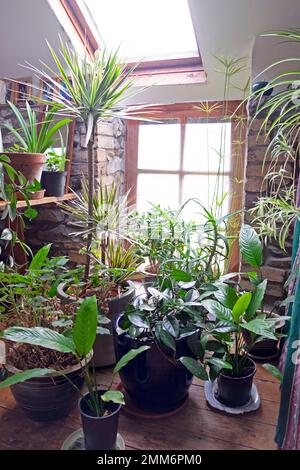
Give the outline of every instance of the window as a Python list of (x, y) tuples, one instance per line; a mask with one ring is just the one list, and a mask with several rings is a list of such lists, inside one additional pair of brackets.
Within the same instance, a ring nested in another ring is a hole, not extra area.
[(178, 59), (184, 57), (193, 57), (199, 55), (189, 8), (187, 0), (152, 0), (147, 2), (139, 0), (85, 0), (85, 5), (88, 9), (100, 36), (108, 50), (113, 50), (120, 47), (120, 55), (128, 62), (147, 60)]
[[(164, 207), (178, 208), (182, 203), (191, 198), (198, 198), (205, 207), (218, 206), (218, 215), (224, 215), (231, 210), (236, 210), (241, 206), (242, 198), (243, 173), (244, 163), (241, 155), (243, 143), (237, 133), (238, 120), (223, 119), (221, 109), (216, 107), (216, 112), (207, 116), (197, 108), (197, 104), (189, 104), (165, 106), (160, 107), (159, 122), (146, 122), (142, 121), (128, 124), (126, 163), (127, 188), (132, 190), (132, 202), (136, 204), (137, 209), (143, 211), (148, 209), (151, 203), (160, 204)], [(200, 212), (199, 205), (190, 203), (185, 210), (186, 215), (193, 217)], [(222, 173), (223, 177), (217, 178), (218, 173)], [(232, 107), (238, 105), (233, 102)]]

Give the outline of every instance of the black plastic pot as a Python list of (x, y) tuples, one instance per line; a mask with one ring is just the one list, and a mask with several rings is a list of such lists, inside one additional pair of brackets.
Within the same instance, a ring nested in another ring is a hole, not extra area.
[(45, 191), (45, 196), (62, 197), (65, 193), (66, 175), (68, 174), (64, 171), (43, 171), (41, 179), (41, 184)]
[[(106, 416), (100, 417), (91, 416), (90, 410), (85, 400), (89, 397), (89, 392), (79, 400), (79, 409), (82, 423), (85, 442), (85, 450), (111, 450), (115, 449), (118, 429), (119, 414), (121, 406), (112, 402), (106, 402), (107, 408), (110, 412), (110, 414)], [(101, 389), (100, 394), (105, 393)]]
[[(146, 344), (152, 347), (140, 354), (126, 365), (119, 373), (124, 389), (136, 406), (142, 410), (154, 413), (164, 413), (172, 411), (179, 407), (187, 398), (190, 386), (192, 382), (193, 376), (185, 367), (176, 361), (166, 357), (169, 353), (166, 349), (163, 354), (153, 341), (148, 340), (144, 341), (132, 338), (126, 333), (117, 336), (116, 331), (114, 335), (116, 359), (118, 360), (131, 349), (135, 349)], [(176, 342), (177, 357), (186, 356), (194, 357), (187, 343), (187, 337)], [(115, 322), (115, 330), (119, 325), (123, 315), (120, 315)]]
[(217, 394), (216, 398), (222, 403), (230, 407), (237, 407), (245, 405), (250, 401), (253, 381), (254, 376), (256, 372), (256, 366), (253, 360), (248, 357), (244, 367), (245, 375), (238, 377), (230, 375), (230, 370), (226, 369), (221, 370), (218, 376), (217, 380), (218, 385)]
[[(93, 362), (95, 367), (107, 367), (116, 363), (113, 336), (113, 322), (120, 313), (124, 312), (129, 303), (132, 301), (135, 293), (133, 289), (129, 289), (118, 297), (113, 297), (108, 300), (108, 305), (109, 309), (108, 316), (110, 323), (104, 326), (110, 331), (110, 335), (97, 335), (93, 350)], [(66, 290), (68, 286), (67, 283), (60, 283), (57, 289), (57, 294), (63, 304), (71, 303), (77, 300), (72, 296), (67, 294)]]
[[(38, 378), (34, 378), (11, 386), (12, 393), (17, 403), (25, 412), (30, 418), (36, 421), (49, 421), (63, 418), (67, 416), (71, 410), (77, 403), (79, 394), (70, 381), (79, 389), (83, 386), (84, 378), (82, 372), (82, 364), (78, 364), (62, 372), (68, 379), (61, 375), (55, 374)], [(6, 363), (5, 367), (10, 376), (21, 371)]]

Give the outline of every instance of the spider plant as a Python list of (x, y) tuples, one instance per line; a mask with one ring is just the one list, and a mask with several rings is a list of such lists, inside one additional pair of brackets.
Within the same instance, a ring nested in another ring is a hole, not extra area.
[(30, 104), (26, 101), (26, 108), (27, 116), (25, 118), (19, 109), (12, 103), (8, 101), (8, 103), (14, 114), (19, 124), (19, 128), (15, 128), (10, 124), (6, 122), (5, 127), (12, 133), (16, 140), (15, 151), (22, 151), (28, 153), (45, 153), (48, 149), (52, 147), (57, 140), (56, 134), (60, 129), (71, 121), (69, 118), (65, 118), (53, 124), (53, 120), (57, 111), (55, 106), (46, 109), (42, 122), (39, 122), (38, 114), (35, 110), (31, 108)]
[(125, 93), (132, 87), (132, 82), (129, 78), (135, 67), (129, 68), (126, 63), (120, 62), (118, 58), (118, 51), (111, 53), (96, 51), (93, 57), (81, 56), (61, 41), (60, 53), (58, 56), (49, 43), (47, 43), (55, 64), (55, 69), (42, 62), (43, 69), (39, 69), (29, 64), (28, 68), (32, 71), (44, 82), (50, 85), (47, 100), (39, 99), (43, 103), (56, 106), (59, 114), (79, 119), (84, 122), (86, 133), (85, 145), (88, 150), (88, 230), (86, 245), (85, 280), (87, 280), (90, 272), (90, 253), (93, 237), (92, 227), (93, 223), (95, 185), (94, 158), (93, 146), (97, 122), (101, 119), (114, 117), (131, 118), (136, 114), (138, 107), (125, 108), (121, 101)]

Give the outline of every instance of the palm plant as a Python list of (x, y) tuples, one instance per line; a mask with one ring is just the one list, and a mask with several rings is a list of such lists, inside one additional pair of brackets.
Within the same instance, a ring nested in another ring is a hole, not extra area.
[(27, 119), (25, 119), (23, 115), (17, 107), (12, 103), (8, 101), (8, 103), (18, 121), (20, 128), (18, 129), (15, 128), (10, 124), (6, 122), (5, 127), (12, 133), (16, 140), (15, 150), (17, 151), (21, 150), (27, 153), (45, 153), (48, 149), (52, 147), (57, 140), (56, 134), (60, 129), (71, 121), (69, 118), (65, 118), (53, 124), (53, 120), (57, 111), (57, 107), (53, 106), (51, 108), (47, 108), (42, 122), (39, 122), (37, 112), (31, 108), (30, 104), (26, 102)]
[(81, 56), (61, 41), (60, 58), (55, 52), (51, 46), (47, 43), (55, 64), (56, 70), (42, 62), (43, 69), (39, 69), (29, 64), (28, 66), (43, 82), (48, 84), (49, 91), (47, 100), (41, 98), (40, 101), (51, 106), (56, 105), (59, 115), (77, 118), (84, 122), (86, 130), (85, 146), (88, 150), (88, 211), (89, 221), (88, 226), (90, 230), (87, 236), (85, 279), (89, 277), (90, 267), (90, 251), (92, 243), (92, 222), (95, 187), (94, 160), (93, 147), (97, 122), (101, 119), (116, 117), (131, 118), (137, 113), (138, 107), (125, 108), (121, 103), (125, 93), (130, 89), (132, 82), (129, 77), (135, 67), (128, 68), (126, 64), (118, 60), (118, 51), (108, 54), (104, 52), (96, 51), (93, 57)]

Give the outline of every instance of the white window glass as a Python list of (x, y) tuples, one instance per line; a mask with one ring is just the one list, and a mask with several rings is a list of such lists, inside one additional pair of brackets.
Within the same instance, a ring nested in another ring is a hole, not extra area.
[(137, 186), (137, 210), (142, 211), (148, 210), (151, 206), (151, 204), (160, 204), (162, 208), (177, 208), (179, 204), (179, 178), (177, 175), (161, 174), (144, 174), (142, 173), (138, 175)]
[(214, 172), (223, 171), (228, 172), (230, 168), (231, 140), (231, 123), (213, 123), (193, 122), (186, 125), (185, 137), (184, 160), (184, 171)]
[[(229, 176), (219, 177), (218, 187), (216, 187), (218, 177), (215, 175), (187, 175), (183, 177), (182, 200), (184, 202), (192, 198), (196, 199), (205, 207), (210, 210), (212, 206), (215, 208), (216, 204), (221, 206), (220, 214), (224, 215), (228, 213), (229, 201), (228, 191), (229, 189)], [(185, 217), (200, 220), (203, 210), (198, 203), (191, 201), (187, 205), (184, 211)]]
[(180, 124), (174, 123), (169, 124), (147, 124), (139, 126), (138, 162), (138, 169), (172, 170), (179, 170), (180, 158)]
[(188, 0), (85, 0), (84, 2), (90, 11), (91, 17), (108, 51), (120, 47), (119, 54), (127, 60), (157, 60), (168, 58), (190, 57), (199, 55), (189, 8)]

